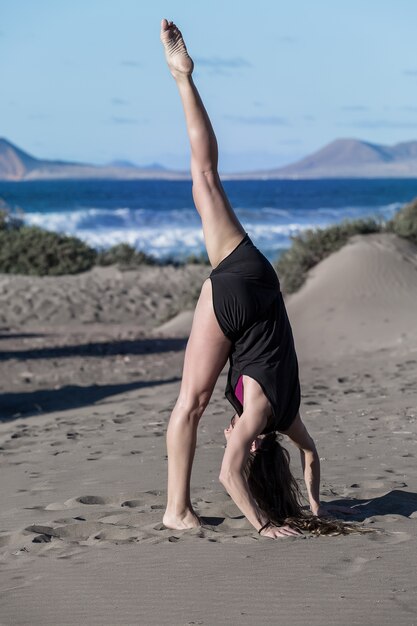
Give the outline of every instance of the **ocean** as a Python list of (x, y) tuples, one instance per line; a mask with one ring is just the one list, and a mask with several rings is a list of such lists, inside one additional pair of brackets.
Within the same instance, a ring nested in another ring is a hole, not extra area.
[[(200, 219), (193, 205), (190, 181), (139, 180), (135, 181), (94, 180), (72, 181), (54, 181), (0, 182), (0, 196), (14, 212), (19, 212), (26, 223), (54, 231), (75, 235), (97, 248), (104, 248), (124, 241), (162, 260), (169, 258), (180, 261), (192, 254), (199, 254), (205, 251)], [(348, 219), (371, 217), (387, 220), (405, 203), (417, 196), (417, 179), (322, 179), (318, 180), (292, 180), (224, 181), (225, 190), (239, 218), (254, 242), (271, 261), (290, 245), (291, 237), (308, 228), (324, 227)]]

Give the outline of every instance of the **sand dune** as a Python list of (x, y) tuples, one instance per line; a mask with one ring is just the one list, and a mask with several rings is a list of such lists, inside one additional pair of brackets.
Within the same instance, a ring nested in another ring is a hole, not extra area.
[(181, 267), (167, 266), (161, 267), (145, 266), (129, 271), (121, 271), (115, 267), (102, 268), (97, 267), (90, 271), (71, 276), (28, 276), (0, 274), (0, 324), (7, 325), (37, 324), (70, 325), (100, 323), (105, 324), (134, 323), (142, 329), (152, 328), (172, 318), (184, 309), (194, 305), (198, 296), (202, 283), (209, 273), (208, 266), (188, 265)]
[(405, 351), (417, 343), (417, 247), (405, 240), (389, 234), (364, 236), (357, 236), (339, 251), (324, 260), (313, 269), (303, 287), (286, 302), (294, 330), (297, 347), (305, 357), (331, 358), (363, 351), (393, 347), (403, 347)]
[[(193, 301), (208, 268), (163, 271), (152, 267), (121, 277), (112, 270), (75, 277), (43, 279), (3, 277), (2, 314), (8, 325), (0, 331), (1, 405), (6, 422), (0, 423), (1, 487), (0, 532), (1, 592), (0, 623), (38, 626), (52, 624), (113, 626), (259, 624), (330, 625), (412, 626), (416, 616), (415, 570), (417, 503), (417, 410), (416, 406), (417, 344), (415, 325), (417, 278), (415, 248), (391, 236), (359, 237), (314, 268), (304, 287), (287, 301), (300, 356), (303, 416), (317, 443), (322, 465), (322, 499), (351, 505), (355, 520), (378, 532), (334, 538), (299, 537), (273, 541), (257, 536), (219, 484), (218, 475), (224, 448), (223, 430), (232, 412), (223, 396), (225, 373), (221, 377), (200, 426), (192, 483), (192, 500), (203, 519), (203, 528), (190, 532), (169, 531), (160, 524), (166, 496), (165, 428), (178, 391), (185, 341), (180, 337), (188, 332), (193, 312), (181, 309)], [(108, 303), (113, 289), (114, 304), (93, 323), (94, 315), (83, 315), (101, 301)], [(289, 446), (295, 475), (302, 480), (298, 452)], [(52, 299), (54, 314), (43, 307), (44, 319), (38, 303)], [(76, 306), (78, 315), (68, 316), (67, 294)], [(119, 323), (114, 322), (119, 307)]]
[(158, 335), (173, 337), (188, 337), (190, 333), (194, 315), (194, 310), (185, 310), (155, 329), (155, 334)]

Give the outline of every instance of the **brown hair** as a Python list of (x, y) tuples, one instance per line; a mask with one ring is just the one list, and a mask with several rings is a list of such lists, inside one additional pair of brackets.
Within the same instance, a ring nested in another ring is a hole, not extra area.
[(301, 503), (302, 497), (299, 486), (290, 469), (290, 456), (287, 450), (281, 446), (282, 435), (272, 431), (264, 436), (258, 449), (250, 455), (245, 468), (245, 474), (251, 493), (264, 517), (268, 518), (270, 526), (279, 526), (285, 524), (302, 531), (307, 531), (317, 535), (334, 535), (347, 534), (353, 532), (369, 532), (371, 529), (365, 529), (359, 525), (343, 522), (329, 518), (319, 518), (303, 511)]

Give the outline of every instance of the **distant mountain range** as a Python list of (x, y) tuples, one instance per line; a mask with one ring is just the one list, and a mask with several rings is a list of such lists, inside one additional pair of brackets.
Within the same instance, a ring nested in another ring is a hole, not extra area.
[[(404, 142), (389, 146), (367, 142), (360, 140), (346, 138), (348, 139), (338, 139), (328, 144), (316, 152), (290, 165), (276, 169), (263, 172), (263, 176), (269, 178), (351, 178), (417, 177), (417, 141)], [(257, 177), (262, 173), (257, 172)]]
[(29, 180), (86, 179), (147, 179), (151, 178), (166, 179), (189, 179), (189, 172), (173, 171), (166, 169), (161, 164), (152, 164), (148, 166), (140, 167), (128, 161), (115, 161), (107, 165), (99, 166), (81, 163), (39, 159), (25, 152), (4, 138), (0, 138), (0, 180), (18, 181)]
[[(417, 141), (402, 142), (392, 146), (375, 144), (355, 139), (337, 139), (316, 152), (292, 164), (275, 169), (231, 174), (222, 177), (228, 179), (275, 179), (362, 178), (417, 177)], [(38, 159), (25, 152), (5, 139), (0, 139), (0, 180), (18, 181), (27, 180), (74, 179), (159, 179), (176, 180), (187, 179), (191, 176), (186, 172), (169, 170), (157, 163), (142, 167), (128, 161), (116, 161), (104, 166), (95, 166), (90, 164)]]

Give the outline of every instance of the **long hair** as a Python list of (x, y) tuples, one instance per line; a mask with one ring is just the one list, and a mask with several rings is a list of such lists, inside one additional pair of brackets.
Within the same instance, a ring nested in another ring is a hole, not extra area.
[(330, 535), (337, 535), (355, 532), (369, 532), (369, 530), (355, 524), (347, 523), (329, 518), (320, 518), (304, 512), (301, 504), (302, 496), (299, 486), (290, 469), (290, 456), (288, 452), (280, 443), (282, 436), (275, 432), (271, 432), (263, 437), (257, 450), (250, 454), (244, 472), (251, 493), (255, 500), (260, 511), (269, 521), (269, 525), (276, 526), (287, 524), (293, 528), (302, 531), (307, 531), (317, 535), (325, 534)]

